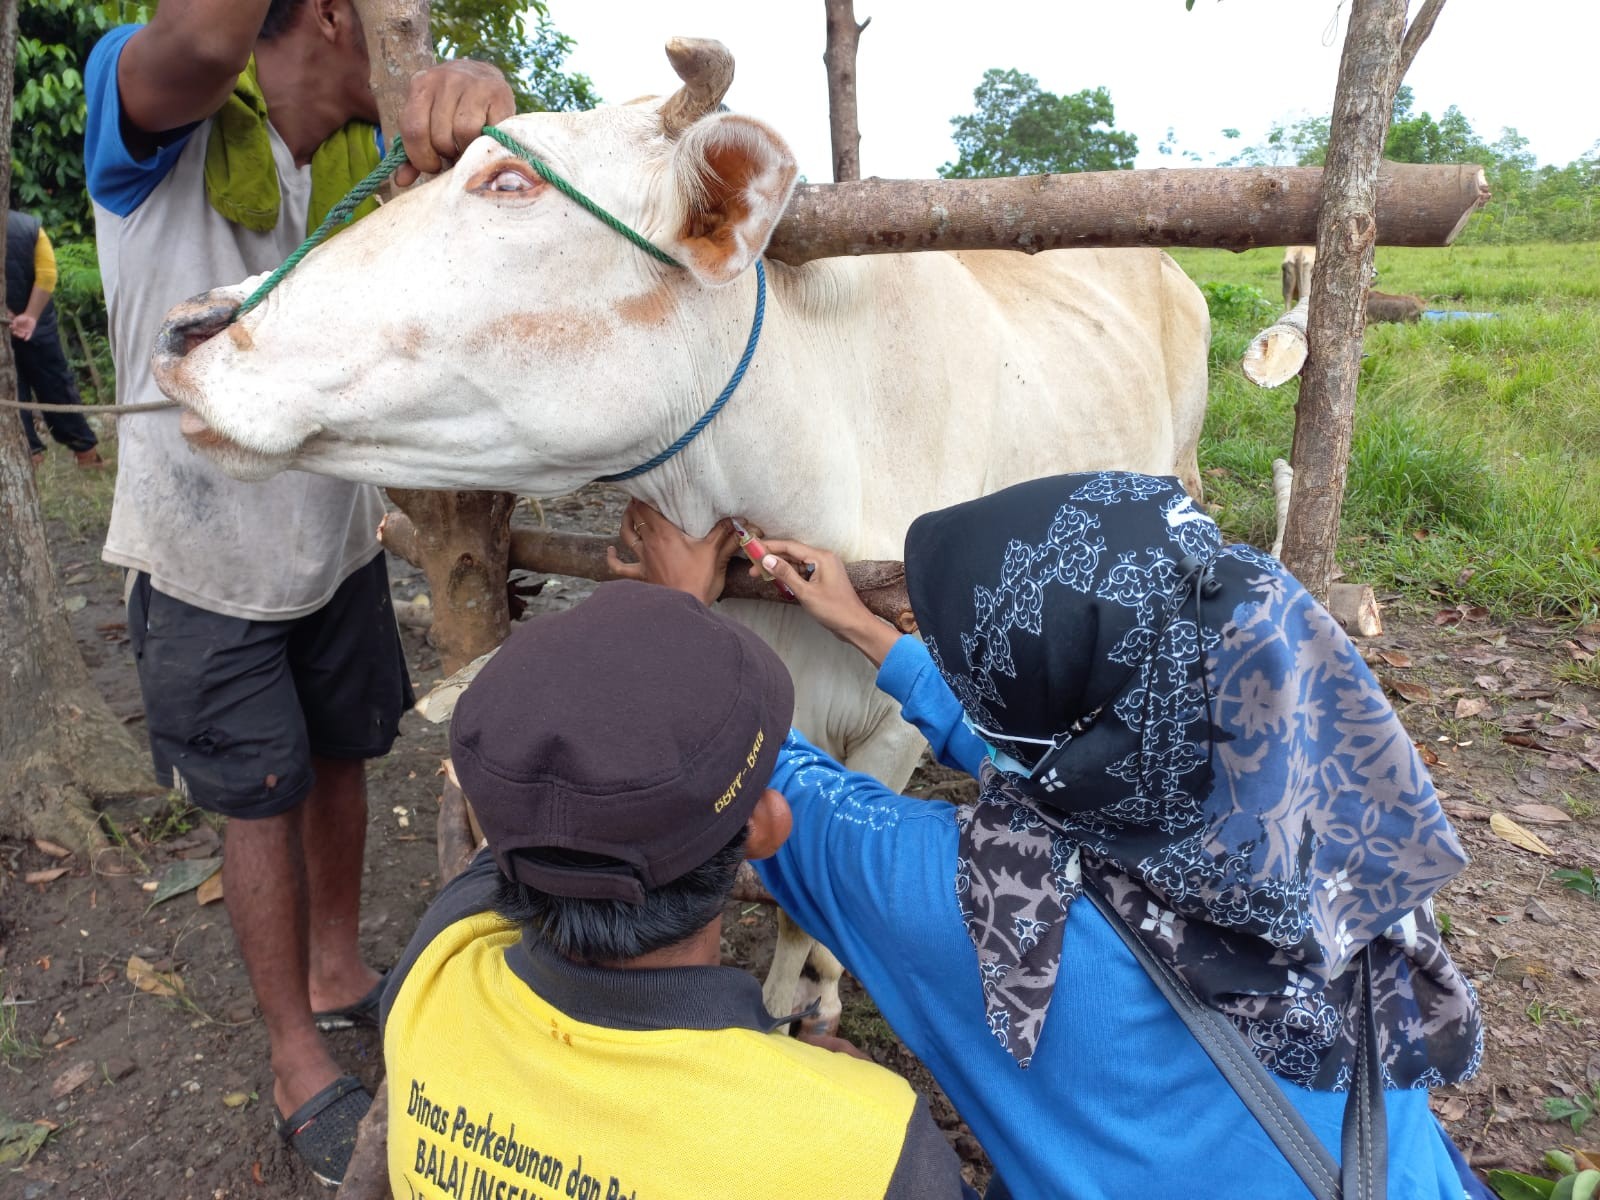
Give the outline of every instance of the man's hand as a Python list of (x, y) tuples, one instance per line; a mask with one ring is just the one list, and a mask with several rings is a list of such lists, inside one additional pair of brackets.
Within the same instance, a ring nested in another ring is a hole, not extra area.
[(487, 125), (494, 125), (516, 114), (513, 95), (502, 73), (490, 64), (466, 59), (444, 63), (418, 73), (411, 81), (408, 99), (399, 124), (409, 162), (399, 169), (394, 179), (401, 188), (413, 182), (422, 174), (436, 174), (453, 164)]
[(798, 1036), (798, 1040), (813, 1046), (833, 1052), (840, 1053), (869, 1062), (875, 1061), (866, 1053), (844, 1038), (824, 1034), (801, 1032)]
[(702, 538), (694, 540), (650, 505), (636, 499), (629, 502), (624, 514), (620, 537), (638, 561), (633, 563), (623, 562), (614, 547), (607, 547), (607, 561), (614, 576), (659, 584), (689, 593), (710, 606), (722, 593), (728, 562), (738, 549), (738, 540), (730, 521), (723, 518)]
[(29, 341), (35, 331), (37, 323), (36, 318), (26, 313), (11, 316), (10, 332), (13, 337), (23, 341)]
[[(762, 567), (791, 590), (802, 607), (817, 621), (837, 637), (859, 650), (877, 666), (881, 666), (885, 657), (901, 635), (893, 627), (870, 612), (856, 593), (838, 555), (793, 541), (766, 539), (765, 544), (768, 554), (759, 567), (752, 566), (751, 575), (758, 575)], [(810, 569), (809, 575), (797, 570), (793, 562), (805, 563)]]

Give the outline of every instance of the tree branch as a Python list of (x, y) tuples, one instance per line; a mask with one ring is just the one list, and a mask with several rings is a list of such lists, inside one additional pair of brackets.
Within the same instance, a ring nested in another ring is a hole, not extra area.
[(1430, 34), (1437, 18), (1446, 0), (1424, 0), (1423, 5), (1405, 32), (1402, 44), (1398, 69), (1397, 82), (1405, 77), (1420, 47)]

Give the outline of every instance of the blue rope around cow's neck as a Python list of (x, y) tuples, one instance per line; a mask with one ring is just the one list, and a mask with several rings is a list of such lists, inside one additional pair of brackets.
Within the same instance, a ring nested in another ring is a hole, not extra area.
[[(357, 208), (370, 197), (407, 161), (401, 138), (397, 135), (379, 164), (333, 207), (309, 237), (251, 293), (229, 319), (230, 324), (259, 305), (291, 271), (339, 226), (349, 221)], [(728, 383), (703, 415), (682, 436), (647, 462), (624, 472), (598, 477), (601, 482), (618, 482), (631, 479), (663, 464), (690, 444), (726, 405), (747, 371), (758, 343), (764, 320), (766, 281), (763, 263), (756, 259), (757, 299), (751, 331), (744, 351)], [(485, 125), (482, 132), (526, 162), (551, 186), (659, 261), (681, 269), (683, 265), (636, 230), (602, 208), (501, 129)]]
[(746, 346), (727, 384), (703, 415), (682, 435), (669, 446), (646, 462), (625, 472), (597, 477), (597, 481), (613, 483), (626, 481), (660, 466), (688, 446), (719, 413), (738, 387), (750, 364), (758, 344), (763, 325), (766, 296), (766, 279), (763, 263), (757, 258), (755, 265), (757, 288), (755, 312)]

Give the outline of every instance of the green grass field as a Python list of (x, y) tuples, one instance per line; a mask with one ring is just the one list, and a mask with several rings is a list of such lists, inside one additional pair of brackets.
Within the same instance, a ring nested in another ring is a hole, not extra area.
[[(1378, 249), (1378, 288), (1421, 296), (1432, 308), (1496, 312), (1492, 320), (1373, 326), (1367, 333), (1339, 562), (1348, 578), (1416, 595), (1427, 593), (1487, 605), (1498, 613), (1591, 621), (1600, 615), (1600, 245), (1526, 244), (1438, 249)], [(1267, 392), (1245, 380), (1237, 364), (1249, 339), (1280, 310), (1279, 249), (1234, 255), (1223, 251), (1176, 251), (1175, 257), (1208, 292), (1213, 314), (1210, 407), (1200, 454), (1210, 500), (1228, 534), (1267, 546), (1272, 533), (1271, 460), (1289, 454), (1298, 381)]]

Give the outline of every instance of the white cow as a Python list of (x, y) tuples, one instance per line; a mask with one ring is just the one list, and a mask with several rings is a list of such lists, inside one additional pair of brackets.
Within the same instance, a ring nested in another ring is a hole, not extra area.
[[(721, 111), (697, 64), (732, 74), (718, 43), (673, 43), (668, 52), (687, 84), (676, 97), (584, 112), (520, 115), (500, 127), (593, 199), (684, 264), (664, 266), (560, 194), (494, 139), (478, 138), (450, 172), (403, 195), (311, 255), (260, 307), (212, 337), (254, 281), (219, 290), (175, 310), (154, 357), (161, 388), (183, 404), (190, 440), (243, 479), (296, 468), (389, 486), (502, 489), (551, 498), (649, 459), (691, 425), (723, 387), (746, 342), (756, 301), (754, 266), (789, 198), (797, 167), (786, 142), (758, 119)], [(1026, 256), (1012, 252), (930, 253), (770, 265), (764, 332), (747, 377), (726, 408), (683, 453), (624, 486), (696, 534), (726, 513), (853, 558), (900, 558), (906, 527), (917, 514), (1045, 474), (1110, 467), (1179, 475), (1198, 493), (1196, 450), (1206, 399), (1209, 319), (1201, 294), (1169, 256), (1155, 250), (1070, 250)], [(924, 745), (873, 686), (868, 664), (792, 606), (730, 601), (724, 607), (773, 643), (797, 681), (796, 725), (851, 766), (903, 787)], [(785, 937), (768, 982), (768, 1007), (789, 1012), (808, 943)], [(819, 959), (824, 1022), (837, 1018), (837, 964)]]

